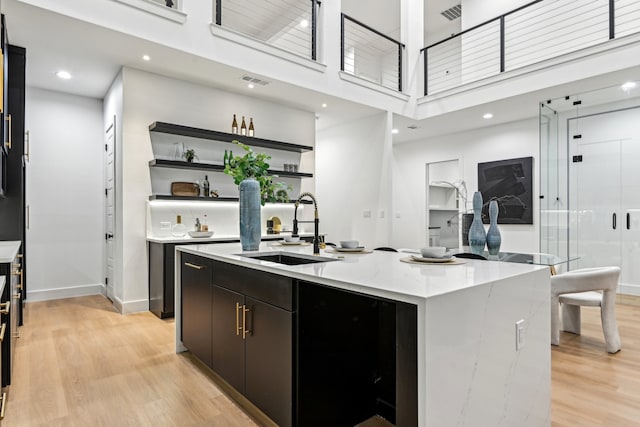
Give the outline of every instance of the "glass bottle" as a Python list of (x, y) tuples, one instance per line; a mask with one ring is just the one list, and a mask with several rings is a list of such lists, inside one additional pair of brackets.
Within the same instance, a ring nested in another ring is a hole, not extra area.
[(231, 133), (234, 134), (238, 134), (238, 124), (236, 119), (236, 115), (234, 113), (231, 129)]
[(254, 126), (252, 118), (250, 118), (250, 122), (248, 130), (248, 136), (253, 137), (254, 135)]
[(223, 165), (226, 166), (227, 166), (228, 162), (228, 153), (226, 149), (225, 151), (223, 161)]
[(208, 231), (207, 215), (205, 213), (203, 216), (203, 219), (201, 223), (201, 231), (206, 232)]
[(198, 232), (202, 231), (202, 227), (199, 218), (196, 218), (196, 220), (194, 226), (195, 231)]
[(210, 184), (208, 180), (208, 176), (206, 175), (205, 174), (205, 178), (202, 184), (203, 186), (203, 196), (205, 197), (209, 197), (210, 195)]
[(186, 227), (182, 222), (181, 215), (177, 215), (176, 220), (176, 224), (173, 226), (172, 231), (172, 235), (175, 237), (184, 237), (187, 231)]
[(247, 133), (247, 127), (245, 122), (245, 118), (246, 117), (242, 116), (242, 120), (241, 124), (240, 133), (242, 135), (246, 135)]

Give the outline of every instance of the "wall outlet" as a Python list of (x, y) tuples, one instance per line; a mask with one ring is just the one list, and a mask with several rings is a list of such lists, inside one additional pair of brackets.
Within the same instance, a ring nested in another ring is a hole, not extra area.
[(524, 346), (525, 342), (525, 321), (526, 320), (522, 319), (518, 321), (517, 321), (515, 325), (516, 327), (516, 351), (517, 351), (521, 350)]
[(363, 215), (364, 218), (371, 218), (371, 210), (364, 210)]

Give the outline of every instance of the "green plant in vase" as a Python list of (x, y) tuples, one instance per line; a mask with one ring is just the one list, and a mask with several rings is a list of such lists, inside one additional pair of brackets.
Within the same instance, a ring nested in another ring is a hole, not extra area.
[(198, 159), (198, 157), (195, 153), (195, 150), (193, 149), (188, 149), (183, 153), (183, 157), (184, 157), (186, 161), (190, 163), (194, 161), (194, 159)]
[(266, 162), (272, 158), (264, 153), (255, 153), (250, 147), (236, 140), (232, 141), (247, 152), (242, 156), (225, 155), (224, 172), (232, 177), (236, 185), (240, 185), (240, 183), (246, 179), (255, 179), (259, 184), (260, 188), (261, 204), (263, 205), (267, 202), (289, 202), (289, 193), (293, 189), (288, 185), (273, 180), (279, 176), (269, 174), (268, 171), (270, 165)]

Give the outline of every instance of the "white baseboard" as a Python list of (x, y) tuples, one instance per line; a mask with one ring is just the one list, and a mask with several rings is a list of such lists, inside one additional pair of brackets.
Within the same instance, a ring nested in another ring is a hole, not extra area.
[(92, 284), (90, 285), (86, 285), (62, 288), (46, 289), (42, 290), (28, 291), (26, 302), (34, 302), (59, 299), (93, 295), (105, 295), (106, 291), (105, 285), (101, 284)]
[(634, 285), (620, 284), (618, 293), (628, 295), (640, 296), (640, 286), (636, 285)]
[(149, 303), (148, 299), (143, 299), (145, 300), (129, 301), (123, 302), (119, 300), (120, 308), (120, 314), (128, 314), (140, 312), (149, 311)]

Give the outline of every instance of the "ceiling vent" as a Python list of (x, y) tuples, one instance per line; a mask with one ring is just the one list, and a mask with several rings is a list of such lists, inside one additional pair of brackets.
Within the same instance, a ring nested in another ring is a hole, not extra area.
[(461, 14), (461, 4), (458, 4), (442, 12), (440, 14), (449, 20), (452, 21), (458, 18), (460, 18)]
[(265, 80), (260, 79), (252, 76), (246, 75), (244, 75), (240, 78), (244, 81), (265, 86), (269, 84), (269, 82)]

